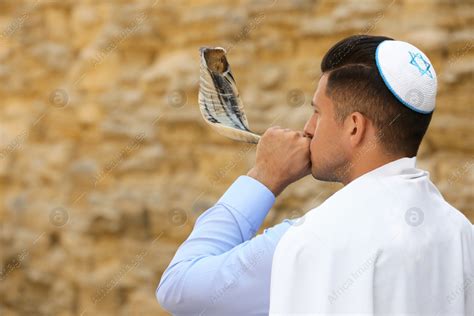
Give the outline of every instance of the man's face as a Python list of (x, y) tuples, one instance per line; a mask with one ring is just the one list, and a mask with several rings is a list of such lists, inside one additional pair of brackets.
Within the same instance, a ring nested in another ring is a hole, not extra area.
[(346, 170), (346, 166), (348, 161), (348, 156), (344, 149), (343, 126), (335, 120), (334, 105), (331, 99), (326, 96), (327, 75), (323, 75), (320, 80), (312, 101), (312, 105), (314, 112), (304, 127), (304, 133), (312, 138), (310, 146), (312, 169), (312, 174), (315, 179), (326, 181), (340, 181), (342, 173)]

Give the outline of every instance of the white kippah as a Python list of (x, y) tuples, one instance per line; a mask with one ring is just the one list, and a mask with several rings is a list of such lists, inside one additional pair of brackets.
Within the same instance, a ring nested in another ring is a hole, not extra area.
[(437, 87), (437, 79), (435, 71), (427, 56), (420, 50), (407, 42), (390, 40), (387, 40), (380, 43), (376, 50), (375, 57), (378, 70), (385, 84), (394, 96), (403, 104), (409, 108), (417, 112), (426, 114), (432, 112), (435, 106)]

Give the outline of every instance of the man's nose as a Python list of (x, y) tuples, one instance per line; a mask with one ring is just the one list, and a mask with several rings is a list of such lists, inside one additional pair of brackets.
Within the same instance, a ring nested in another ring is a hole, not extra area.
[(311, 119), (309, 120), (308, 120), (304, 127), (303, 133), (304, 131), (304, 136), (306, 137), (313, 138), (314, 128), (312, 129)]

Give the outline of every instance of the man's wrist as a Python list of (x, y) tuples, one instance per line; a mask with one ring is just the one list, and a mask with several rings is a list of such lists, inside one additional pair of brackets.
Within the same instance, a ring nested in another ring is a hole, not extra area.
[(251, 177), (266, 186), (274, 195), (276, 197), (284, 190), (285, 186), (283, 185), (273, 177), (270, 176), (255, 167), (254, 167), (247, 172), (247, 176)]

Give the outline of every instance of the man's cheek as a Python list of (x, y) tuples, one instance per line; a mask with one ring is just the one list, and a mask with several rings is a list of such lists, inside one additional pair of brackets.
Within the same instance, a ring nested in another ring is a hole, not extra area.
[(317, 151), (317, 140), (313, 137), (310, 143), (310, 149), (309, 147), (310, 151), (311, 157), (312, 159), (315, 155)]

